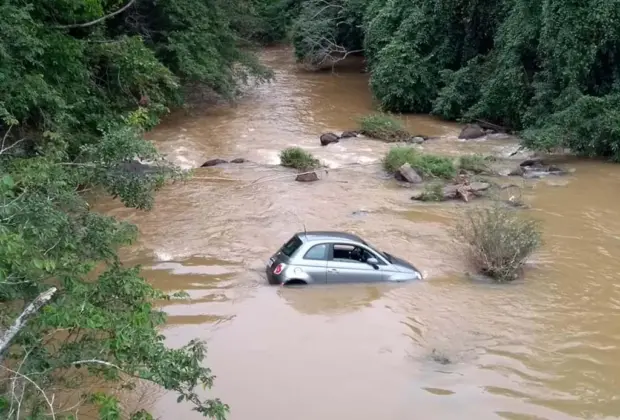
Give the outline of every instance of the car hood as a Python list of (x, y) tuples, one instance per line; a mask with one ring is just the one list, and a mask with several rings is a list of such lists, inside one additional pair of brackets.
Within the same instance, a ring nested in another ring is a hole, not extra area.
[(404, 271), (414, 270), (415, 271), (421, 274), (419, 270), (413, 265), (405, 260), (401, 258), (391, 255), (392, 263), (392, 264), (396, 266), (400, 269), (404, 269)]

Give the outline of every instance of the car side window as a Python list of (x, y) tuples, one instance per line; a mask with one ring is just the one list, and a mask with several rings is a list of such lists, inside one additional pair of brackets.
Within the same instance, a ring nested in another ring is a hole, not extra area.
[(322, 261), (327, 260), (328, 250), (328, 244), (320, 244), (314, 246), (308, 250), (304, 256), (304, 260), (317, 260)]
[(370, 258), (376, 258), (379, 262), (380, 265), (384, 265), (381, 259), (377, 258), (377, 256), (372, 253), (363, 247), (345, 244), (334, 244), (333, 259), (339, 261), (350, 262), (365, 263)]

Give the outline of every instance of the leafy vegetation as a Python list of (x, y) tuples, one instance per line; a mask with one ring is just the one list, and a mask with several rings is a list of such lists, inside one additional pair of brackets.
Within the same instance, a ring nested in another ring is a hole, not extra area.
[(376, 113), (360, 118), (360, 133), (369, 137), (389, 142), (395, 142), (402, 141), (410, 137), (410, 135), (401, 122), (388, 114), (380, 113)]
[[(565, 147), (585, 156), (604, 156), (620, 162), (620, 13), (615, 2), (591, 0), (567, 5), (556, 0), (503, 0), (499, 1), (427, 0), (324, 0), (311, 2), (297, 17), (294, 32), (301, 41), (295, 43), (297, 58), (311, 56), (337, 46), (340, 56), (363, 49), (371, 77), (370, 87), (384, 110), (396, 112), (433, 113), (447, 119), (458, 120), (483, 119), (523, 133), (526, 145), (534, 149), (549, 150)], [(320, 44), (323, 35), (331, 42)]]
[(513, 210), (499, 204), (496, 204), (489, 208), (480, 208), (470, 209), (463, 219), (459, 219), (454, 229), (453, 234), (457, 242), (465, 247), (465, 252), (469, 261), (477, 271), (499, 282), (511, 281), (517, 278), (519, 271), (531, 255), (541, 244), (541, 232), (537, 221), (522, 216)]
[[(120, 262), (117, 251), (135, 238), (136, 228), (91, 210), (85, 194), (107, 194), (136, 209), (149, 210), (153, 204), (153, 194), (167, 183), (186, 176), (162, 159), (151, 144), (143, 139), (143, 132), (153, 127), (170, 107), (183, 104), (181, 85), (195, 83), (206, 87), (231, 100), (248, 80), (266, 81), (270, 75), (248, 48), (252, 40), (269, 38), (242, 22), (277, 14), (267, 2), (204, 0), (174, 0), (159, 2), (145, 0), (69, 2), (59, 0), (26, 2), (9, 0), (0, 3), (0, 219), (0, 417), (4, 419), (73, 418), (79, 407), (63, 408), (59, 396), (65, 391), (80, 390), (82, 403), (98, 405), (101, 419), (152, 419), (147, 412), (123, 413), (114, 391), (133, 388), (139, 379), (178, 393), (178, 401), (189, 401), (202, 416), (224, 419), (228, 407), (216, 399), (204, 399), (202, 388), (210, 388), (214, 379), (209, 369), (204, 366), (205, 344), (193, 341), (178, 349), (168, 349), (159, 330), (167, 318), (155, 306), (158, 301), (173, 298), (151, 287), (140, 275), (139, 267), (127, 267)], [(105, 381), (106, 393), (94, 392), (94, 385)], [(152, 162), (142, 166), (139, 160)]]
[(421, 195), (419, 199), (422, 201), (439, 202), (444, 200), (443, 187), (443, 183), (436, 182), (425, 185)]
[(280, 161), (282, 166), (293, 168), (303, 171), (311, 170), (318, 167), (320, 164), (319, 160), (315, 158), (312, 154), (298, 147), (289, 147), (280, 152)]
[(478, 154), (472, 155), (464, 155), (459, 158), (459, 168), (463, 170), (477, 174), (488, 172), (490, 168), (488, 160), (485, 156)]
[(448, 179), (453, 178), (456, 174), (456, 170), (452, 160), (446, 157), (429, 154), (424, 154), (411, 147), (393, 147), (386, 155), (383, 160), (383, 166), (386, 171), (393, 173), (404, 164), (408, 163), (423, 177), (429, 177), (444, 178)]

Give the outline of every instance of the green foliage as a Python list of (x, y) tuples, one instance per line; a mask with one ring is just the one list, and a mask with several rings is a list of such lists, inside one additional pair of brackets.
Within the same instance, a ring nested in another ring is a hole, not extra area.
[(453, 235), (456, 241), (464, 246), (465, 254), (472, 266), (479, 272), (490, 277), (498, 282), (504, 282), (516, 279), (520, 270), (532, 253), (538, 249), (541, 244), (541, 232), (538, 222), (532, 219), (521, 216), (513, 210), (499, 204), (496, 204), (489, 208), (477, 208), (469, 210), (465, 216), (456, 223), (453, 231)]
[[(151, 287), (140, 275), (139, 267), (125, 267), (118, 258), (118, 248), (135, 240), (136, 227), (90, 210), (84, 193), (108, 194), (132, 208), (147, 210), (153, 206), (153, 194), (165, 184), (187, 176), (165, 161), (143, 136), (171, 107), (182, 104), (181, 84), (200, 83), (231, 99), (247, 79), (264, 80), (271, 76), (242, 44), (243, 19), (272, 14), (275, 2), (203, 0), (137, 1), (118, 15), (90, 23), (120, 9), (128, 2), (93, 0), (82, 3), (60, 0), (25, 2), (9, 0), (0, 3), (0, 219), (0, 330), (4, 331), (35, 298), (52, 286), (58, 289), (51, 299), (21, 327), (9, 346), (0, 345), (0, 365), (5, 380), (0, 383), (0, 418), (51, 418), (46, 394), (58, 396), (64, 391), (82, 390), (86, 402), (98, 406), (101, 419), (152, 419), (147, 412), (123, 413), (114, 390), (131, 389), (139, 378), (180, 394), (179, 401), (190, 401), (203, 416), (222, 420), (229, 408), (216, 399), (201, 399), (197, 390), (213, 386), (213, 375), (202, 363), (206, 352), (203, 343), (192, 342), (178, 349), (168, 349), (159, 331), (167, 317), (154, 306), (160, 300), (173, 298)], [(106, 381), (106, 393), (91, 393), (93, 381)], [(70, 418), (75, 412), (56, 413), (56, 418)]]
[(364, 47), (371, 74), (371, 88), (385, 109), (400, 112), (432, 112), (445, 118), (469, 120), (479, 117), (516, 130), (525, 129), (526, 142), (529, 147), (546, 150), (558, 147), (567, 147), (580, 154), (606, 156), (618, 161), (620, 144), (616, 121), (617, 97), (620, 93), (620, 13), (614, 2), (588, 1), (571, 4), (554, 0), (537, 1), (531, 0), (474, 1), (464, 0), (369, 0), (364, 17)]
[(459, 158), (459, 168), (466, 171), (471, 172), (475, 174), (479, 174), (484, 173), (489, 171), (489, 160), (485, 156), (478, 154), (472, 155), (464, 155)]
[(380, 113), (375, 113), (363, 117), (359, 119), (360, 129), (360, 133), (369, 137), (389, 142), (393, 142), (402, 141), (410, 137), (410, 135), (401, 122), (388, 114)]
[(444, 200), (443, 187), (442, 183), (435, 182), (430, 184), (425, 185), (421, 195), (419, 199), (422, 201), (435, 202), (440, 202)]
[(409, 163), (421, 176), (426, 177), (446, 178), (447, 179), (453, 178), (456, 174), (456, 170), (451, 159), (446, 157), (429, 154), (424, 154), (410, 147), (393, 147), (383, 159), (383, 167), (388, 172), (393, 173), (405, 163)]
[(312, 154), (298, 147), (289, 147), (280, 152), (280, 161), (282, 166), (293, 168), (303, 171), (310, 170), (318, 167), (320, 164), (319, 160), (315, 158)]

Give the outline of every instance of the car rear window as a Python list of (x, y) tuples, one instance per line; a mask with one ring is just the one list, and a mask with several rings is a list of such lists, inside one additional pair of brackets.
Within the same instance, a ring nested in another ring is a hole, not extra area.
[(295, 235), (284, 245), (282, 247), (280, 251), (285, 255), (288, 257), (292, 256), (302, 244), (302, 241), (297, 237), (299, 236)]

